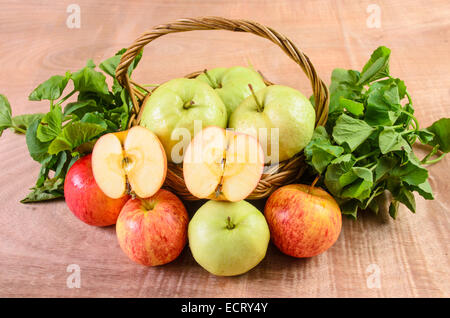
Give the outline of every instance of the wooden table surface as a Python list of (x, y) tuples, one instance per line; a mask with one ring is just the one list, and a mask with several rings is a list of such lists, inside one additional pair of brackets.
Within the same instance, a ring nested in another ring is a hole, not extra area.
[[(342, 232), (336, 244), (326, 253), (310, 259), (296, 259), (283, 255), (271, 244), (263, 262), (244, 276), (226, 278), (212, 276), (196, 264), (187, 247), (174, 262), (161, 267), (149, 268), (135, 264), (123, 254), (116, 239), (114, 227), (98, 228), (86, 225), (74, 217), (62, 200), (45, 203), (24, 205), (19, 203), (34, 183), (40, 166), (29, 157), (24, 137), (7, 130), (0, 139), (0, 203), (0, 296), (7, 297), (110, 297), (427, 297), (450, 297), (449, 256), (449, 200), (450, 157), (430, 167), (430, 182), (436, 198), (433, 202), (417, 197), (417, 213), (413, 214), (402, 207), (396, 222), (385, 216), (364, 215), (356, 221), (344, 218)], [(0, 1), (0, 92), (9, 98), (14, 115), (32, 112), (46, 112), (49, 106), (44, 102), (28, 102), (27, 97), (32, 89), (52, 75), (82, 68), (89, 57), (98, 63), (132, 42), (140, 33), (153, 26), (180, 18), (210, 15), (253, 20), (272, 27), (292, 40), (310, 57), (320, 76), (329, 84), (331, 71), (336, 67), (360, 69), (376, 47), (384, 45), (392, 49), (391, 73), (405, 81), (415, 103), (416, 117), (424, 128), (440, 117), (450, 117), (450, 2), (445, 0), (353, 1), (316, 1), (312, 0), (248, 1), (157, 0), (147, 1), (78, 0), (74, 1)], [(244, 65), (249, 61), (274, 82), (295, 87), (309, 96), (311, 91), (309, 83), (298, 67), (278, 48), (268, 41), (252, 35), (221, 31), (197, 31), (166, 36), (148, 45), (134, 78), (140, 83), (157, 83), (195, 71), (218, 66)], [(72, 3), (80, 5), (81, 28), (67, 28), (67, 6)], [(81, 288), (69, 288), (66, 283), (71, 263), (80, 267)], [(372, 16), (380, 9), (380, 28), (373, 28)], [(188, 204), (188, 208), (192, 213), (200, 204)], [(417, 149), (420, 157), (424, 151)], [(259, 208), (265, 202), (257, 202)]]

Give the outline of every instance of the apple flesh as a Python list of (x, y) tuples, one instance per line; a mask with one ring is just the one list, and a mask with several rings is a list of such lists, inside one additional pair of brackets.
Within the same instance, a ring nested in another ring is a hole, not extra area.
[(189, 245), (193, 256), (197, 263), (212, 274), (220, 276), (231, 276), (243, 274), (256, 266), (265, 257), (270, 237), (269, 229), (266, 221), (262, 213), (252, 205), (245, 201), (233, 202), (211, 201), (205, 203), (195, 214), (191, 220), (188, 229)]
[(116, 231), (119, 243), (122, 249), (130, 259), (140, 264), (148, 266), (153, 266), (162, 265), (170, 262), (177, 258), (186, 244), (187, 238), (188, 214), (181, 200), (175, 195), (167, 190), (161, 189), (153, 196), (145, 199), (139, 198), (130, 199), (123, 207), (116, 224)]
[(127, 131), (107, 134), (99, 138), (94, 147), (92, 157), (93, 174), (98, 185), (106, 195), (112, 198), (119, 198), (123, 196), (128, 192), (145, 198), (153, 195), (160, 189), (164, 182), (167, 169), (167, 159), (162, 145), (155, 134), (144, 127), (136, 126)]
[(234, 111), (245, 98), (251, 95), (251, 92), (248, 85), (251, 84), (255, 91), (266, 87), (262, 76), (257, 72), (251, 68), (236, 66), (235, 67), (227, 68), (220, 67), (205, 71), (196, 78), (203, 81), (213, 88), (218, 94), (224, 103), (227, 109), (228, 119)]
[(79, 219), (87, 224), (97, 226), (107, 226), (115, 224), (121, 210), (129, 198), (129, 196), (124, 196), (117, 199), (113, 199), (105, 195), (96, 182), (93, 175), (91, 159), (92, 155), (90, 154), (77, 160), (70, 168), (65, 178), (64, 189), (65, 201), (71, 212)]
[(292, 184), (277, 189), (269, 198), (266, 203), (264, 211), (270, 230), (273, 243), (284, 253), (297, 258), (310, 257), (320, 254), (328, 249), (335, 243), (339, 236), (342, 225), (342, 221), (341, 212), (339, 206), (332, 196), (322, 189), (302, 184)]
[(195, 121), (201, 122), (201, 128), (213, 125), (225, 128), (227, 124), (227, 113), (226, 108), (219, 96), (210, 86), (200, 80), (194, 79), (181, 78), (171, 80), (158, 87), (146, 100), (140, 121), (140, 125), (149, 129), (155, 133), (161, 141), (168, 157), (169, 161), (181, 164), (184, 151), (194, 135)]
[(183, 162), (183, 173), (187, 189), (195, 196), (199, 198), (207, 198), (216, 200), (239, 201), (245, 199), (256, 187), (261, 177), (264, 167), (264, 154), (256, 138), (242, 133), (237, 133), (217, 127), (212, 126), (204, 129), (196, 135), (188, 147)]
[[(299, 91), (289, 87), (280, 85), (272, 85), (254, 92), (255, 95), (247, 97), (236, 109), (232, 114), (229, 121), (229, 127), (241, 132), (257, 137), (264, 150), (266, 158), (266, 163), (276, 164), (276, 161), (283, 161), (289, 159), (301, 151), (311, 140), (315, 124), (315, 111), (309, 100)], [(272, 135), (277, 133), (271, 129), (278, 129), (278, 135)], [(278, 160), (271, 159), (274, 155), (278, 157)], [(276, 145), (272, 143), (279, 143)]]

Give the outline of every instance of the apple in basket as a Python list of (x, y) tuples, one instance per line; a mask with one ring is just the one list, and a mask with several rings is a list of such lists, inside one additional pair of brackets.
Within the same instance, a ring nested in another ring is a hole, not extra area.
[(234, 129), (257, 137), (265, 152), (266, 159), (266, 163), (275, 163), (289, 159), (302, 150), (309, 142), (313, 134), (315, 123), (315, 111), (311, 103), (302, 93), (292, 88), (280, 85), (271, 85), (257, 91), (252, 90), (253, 94), (245, 99), (243, 101), (232, 114), (229, 121), (229, 127)]
[(140, 121), (140, 125), (149, 129), (157, 135), (165, 149), (169, 161), (177, 163), (181, 163), (185, 148), (189, 143), (194, 135), (195, 120), (201, 124), (200, 129), (212, 125), (225, 128), (227, 124), (227, 114), (226, 107), (217, 93), (209, 85), (202, 81), (196, 79), (178, 78), (169, 81), (156, 88), (144, 103)]
[(229, 118), (233, 112), (245, 98), (251, 95), (251, 92), (248, 85), (251, 84), (255, 91), (266, 87), (262, 77), (260, 74), (251, 68), (239, 66), (227, 68), (222, 67), (206, 70), (196, 77), (198, 79), (205, 82), (216, 91), (224, 103), (227, 109), (228, 117)]

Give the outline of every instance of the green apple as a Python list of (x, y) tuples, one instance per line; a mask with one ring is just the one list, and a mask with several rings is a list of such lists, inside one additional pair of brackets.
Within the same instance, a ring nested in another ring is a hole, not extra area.
[(228, 118), (230, 117), (232, 113), (243, 100), (251, 94), (248, 84), (251, 84), (255, 90), (257, 90), (266, 87), (261, 75), (253, 69), (240, 66), (234, 66), (236, 67), (226, 68), (221, 67), (205, 71), (196, 78), (205, 82), (213, 88), (221, 98), (227, 108)]
[(265, 257), (270, 237), (269, 228), (264, 216), (259, 210), (249, 203), (245, 201), (234, 202), (214, 201), (212, 200), (205, 203), (195, 214), (189, 223), (188, 230), (189, 245), (194, 258), (202, 267), (214, 275), (223, 276), (231, 276), (243, 274), (253, 268)]
[[(313, 134), (315, 123), (315, 111), (310, 101), (299, 91), (289, 87), (280, 85), (272, 85), (255, 92), (244, 100), (232, 114), (229, 121), (229, 127), (241, 132), (249, 134), (257, 137), (265, 152), (266, 158), (266, 163), (276, 163), (276, 142), (278, 146), (278, 161), (286, 160), (292, 157), (303, 149), (309, 142)], [(276, 128), (278, 128), (278, 139), (277, 134)]]
[(195, 133), (194, 128), (194, 121), (201, 123), (201, 127), (214, 126), (225, 128), (227, 124), (227, 112), (224, 104), (216, 92), (208, 85), (200, 80), (194, 79), (179, 78), (171, 80), (158, 87), (145, 102), (140, 124), (154, 132), (158, 137), (162, 143), (169, 161), (178, 163), (182, 162), (183, 153)]

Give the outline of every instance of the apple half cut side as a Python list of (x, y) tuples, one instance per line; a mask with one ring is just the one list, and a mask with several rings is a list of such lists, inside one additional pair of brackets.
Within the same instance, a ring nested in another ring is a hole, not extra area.
[(162, 186), (166, 177), (167, 167), (167, 159), (163, 146), (155, 134), (146, 128), (140, 126), (136, 126), (126, 131), (107, 134), (99, 138), (94, 147), (92, 155), (92, 167), (95, 180), (99, 187), (108, 197), (115, 198), (119, 198), (128, 193), (136, 195), (141, 198), (146, 198), (151, 196), (157, 192)]
[(242, 133), (238, 133), (215, 126), (211, 126), (204, 129), (195, 136), (187, 148), (183, 162), (183, 169), (184, 179), (188, 190), (195, 196), (202, 199), (222, 200), (236, 202), (245, 199), (256, 187), (262, 175), (264, 167), (264, 153), (262, 148), (257, 139), (252, 136)]

